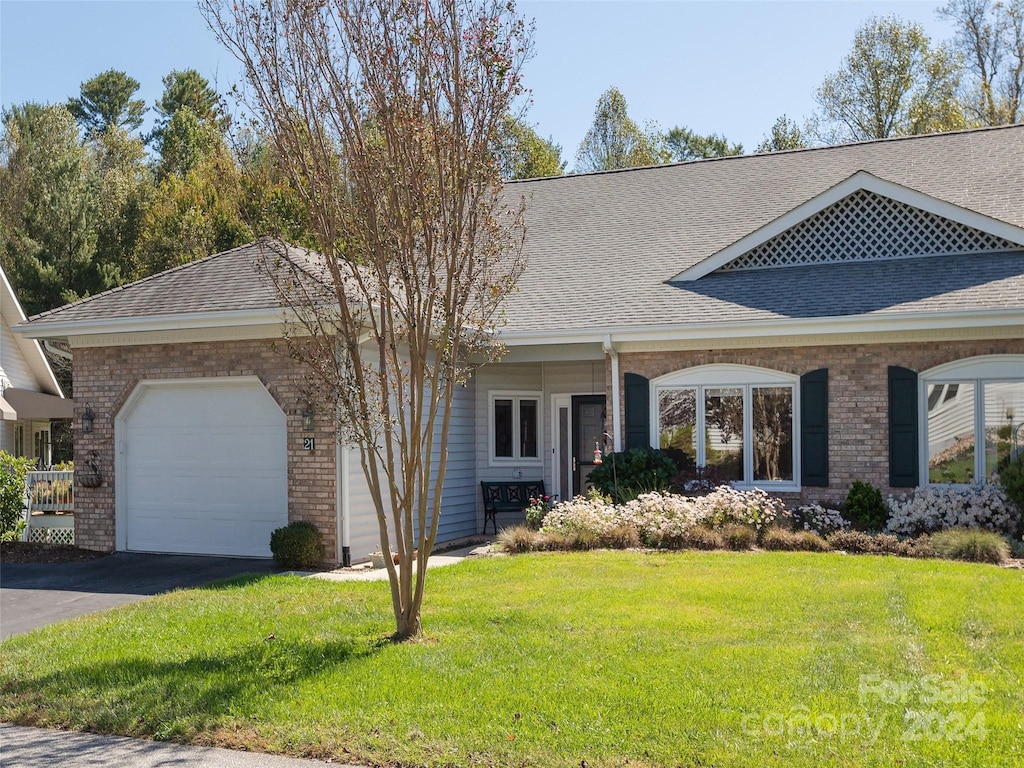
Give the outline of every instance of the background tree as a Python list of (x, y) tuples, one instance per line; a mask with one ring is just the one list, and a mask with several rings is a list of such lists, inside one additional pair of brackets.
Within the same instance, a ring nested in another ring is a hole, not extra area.
[(940, 16), (952, 22), (957, 29), (953, 44), (959, 53), (970, 76), (970, 81), (965, 88), (964, 105), (970, 121), (991, 126), (1016, 123), (1024, 118), (1024, 0), (1008, 0), (994, 3), (989, 0), (949, 0), (938, 12)]
[(4, 130), (0, 152), (0, 186), (3, 190), (2, 258), (4, 266), (28, 314), (32, 315), (77, 299), (97, 284), (93, 261), (96, 244), (96, 194), (93, 158), (81, 142), (75, 120), (64, 106), (25, 105), (12, 107), (4, 116)]
[(959, 83), (959, 61), (953, 53), (942, 47), (933, 48), (922, 27), (893, 16), (871, 18), (856, 32), (852, 48), (838, 71), (826, 77), (815, 95), (820, 111), (815, 129), (820, 139), (827, 143), (864, 140), (959, 129), (966, 125), (957, 94)]
[(160, 152), (164, 131), (176, 112), (183, 107), (188, 107), (199, 121), (216, 121), (222, 132), (228, 128), (228, 121), (221, 109), (219, 95), (210, 85), (208, 80), (192, 68), (181, 71), (174, 70), (163, 78), (164, 91), (154, 107), (159, 116), (151, 137)]
[(771, 130), (757, 147), (755, 152), (760, 153), (805, 148), (807, 145), (802, 131), (795, 121), (791, 120), (785, 115), (781, 115), (774, 123)]
[(140, 83), (122, 71), (110, 69), (82, 83), (80, 96), (69, 101), (68, 109), (86, 133), (95, 132), (104, 133), (110, 126), (118, 126), (129, 132), (136, 130), (142, 125), (146, 108), (144, 100), (132, 98), (140, 87)]
[(292, 354), (309, 367), (311, 393), (335, 416), (340, 439), (356, 444), (379, 521), (381, 551), (398, 550), (399, 569), (386, 558), (398, 637), (417, 636), (428, 562), (438, 531), (453, 399), (470, 374), (471, 357), (494, 354), (493, 340), (503, 298), (512, 289), (521, 269), (521, 206), (510, 208), (500, 195), (501, 179), (493, 152), (505, 118), (521, 91), (520, 68), (529, 50), (529, 33), (507, 0), (249, 0), (204, 0), (201, 7), (221, 41), (240, 58), (246, 72), (249, 106), (278, 155), (278, 161), (307, 208), (319, 256), (305, 258), (271, 250), (266, 263), (301, 331), (286, 337)]
[(672, 159), (680, 162), (685, 161), (739, 155), (743, 152), (742, 144), (732, 144), (723, 136), (716, 134), (701, 135), (685, 127), (675, 127), (668, 132), (665, 137), (665, 142)]
[(544, 139), (538, 135), (534, 129), (523, 120), (509, 115), (504, 120), (497, 148), (498, 160), (502, 177), (509, 180), (535, 178), (563, 175), (566, 164), (561, 157), (561, 147), (550, 138)]
[(625, 98), (617, 88), (611, 87), (600, 96), (595, 109), (594, 118), (578, 149), (575, 162), (575, 172), (582, 172), (621, 169), (658, 164), (668, 159), (665, 152), (658, 145), (658, 140), (652, 133), (641, 130), (628, 114), (628, 108)]

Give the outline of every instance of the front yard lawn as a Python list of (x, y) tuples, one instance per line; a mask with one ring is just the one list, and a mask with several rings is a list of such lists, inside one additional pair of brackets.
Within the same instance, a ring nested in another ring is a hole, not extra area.
[(1021, 571), (952, 562), (834, 554), (586, 552), (485, 559), (431, 572), (424, 612), (425, 639), (393, 645), (389, 595), (385, 583), (338, 583), (284, 576), (237, 580), (212, 588), (182, 591), (8, 640), (0, 646), (0, 720), (390, 765), (624, 766), (1010, 766), (1024, 763), (1024, 576)]

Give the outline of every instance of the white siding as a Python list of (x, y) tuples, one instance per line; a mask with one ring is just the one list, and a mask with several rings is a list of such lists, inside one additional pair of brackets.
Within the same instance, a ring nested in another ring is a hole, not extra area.
[(6, 378), (10, 386), (31, 391), (40, 391), (39, 386), (14, 336), (7, 323), (0, 321), (0, 378)]

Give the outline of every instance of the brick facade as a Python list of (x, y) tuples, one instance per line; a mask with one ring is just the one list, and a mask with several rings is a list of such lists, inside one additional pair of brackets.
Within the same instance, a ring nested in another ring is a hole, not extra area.
[[(798, 375), (820, 368), (828, 368), (829, 426), (829, 486), (817, 488), (805, 487), (800, 494), (778, 494), (788, 501), (842, 500), (853, 480), (867, 481), (882, 489), (883, 494), (906, 492), (888, 487), (888, 365), (898, 365), (920, 372), (945, 363), (975, 356), (1024, 353), (1024, 339), (1009, 340), (896, 343), (725, 350), (625, 353), (619, 354), (620, 374), (635, 373), (650, 379), (695, 366), (714, 364), (731, 364), (761, 367)], [(607, 397), (611, 399), (610, 372)], [(620, 413), (624, 413), (624, 400), (620, 400)], [(620, 393), (625, 390), (620, 379)]]
[[(303, 376), (301, 366), (266, 340), (233, 341), (76, 348), (74, 354), (76, 428), (81, 422), (81, 415), (88, 403), (96, 415), (93, 429), (88, 435), (75, 430), (75, 455), (80, 469), (94, 450), (104, 481), (98, 489), (75, 486), (76, 544), (87, 549), (111, 551), (116, 548), (115, 519), (115, 461), (114, 420), (138, 383), (143, 380), (191, 379), (224, 376), (257, 376), (286, 415), (287, 431), (288, 519), (313, 521), (324, 535), (324, 562), (336, 562), (336, 481), (333, 425), (329, 419), (317, 418), (315, 433), (302, 433)], [(302, 438), (313, 434), (318, 448), (313, 452), (303, 451)]]

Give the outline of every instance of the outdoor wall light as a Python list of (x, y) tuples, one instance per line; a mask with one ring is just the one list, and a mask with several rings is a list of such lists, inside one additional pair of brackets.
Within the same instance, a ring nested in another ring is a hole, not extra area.
[(86, 434), (92, 432), (93, 423), (95, 418), (95, 414), (92, 409), (91, 405), (87, 404), (81, 418), (82, 433)]
[(309, 432), (314, 430), (314, 413), (311, 405), (307, 404), (302, 413), (302, 430)]

